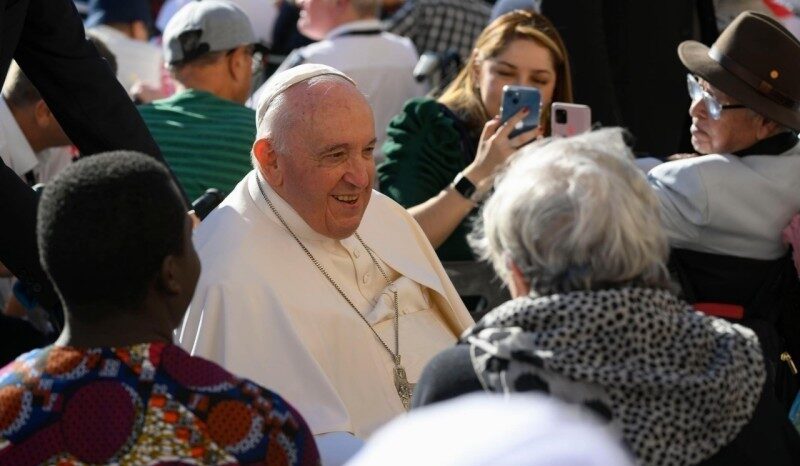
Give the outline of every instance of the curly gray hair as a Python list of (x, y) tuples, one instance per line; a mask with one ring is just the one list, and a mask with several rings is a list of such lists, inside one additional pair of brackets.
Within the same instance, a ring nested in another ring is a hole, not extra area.
[(662, 288), (671, 286), (665, 262), (668, 254), (667, 240), (660, 221), (658, 200), (641, 172), (632, 161), (632, 153), (625, 143), (621, 129), (606, 129), (571, 138), (544, 141), (522, 149), (505, 171), (497, 177), (494, 194), (485, 204), (469, 240), (481, 258), (490, 262), (503, 280), (509, 283), (509, 260), (520, 269), (535, 293), (595, 289), (631, 283)]

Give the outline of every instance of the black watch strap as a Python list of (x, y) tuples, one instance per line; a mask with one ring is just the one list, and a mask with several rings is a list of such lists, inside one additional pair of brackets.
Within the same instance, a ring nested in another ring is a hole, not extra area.
[(463, 175), (463, 173), (459, 173), (454, 180), (451, 185), (453, 189), (465, 198), (469, 200), (474, 202), (473, 196), (476, 192), (477, 188), (470, 180)]

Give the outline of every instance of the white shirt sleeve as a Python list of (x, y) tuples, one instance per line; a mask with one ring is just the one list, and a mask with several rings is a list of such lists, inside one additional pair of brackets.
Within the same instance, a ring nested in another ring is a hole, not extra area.
[(661, 219), (671, 245), (679, 247), (697, 243), (700, 228), (709, 223), (708, 195), (701, 170), (689, 159), (659, 164), (646, 175), (660, 201), (661, 207)]

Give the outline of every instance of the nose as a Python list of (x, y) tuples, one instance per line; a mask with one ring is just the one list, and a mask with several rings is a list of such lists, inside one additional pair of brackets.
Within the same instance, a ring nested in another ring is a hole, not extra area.
[(374, 160), (371, 155), (368, 158), (360, 154), (349, 159), (346, 172), (343, 177), (344, 181), (360, 189), (364, 189), (371, 184), (375, 169)]
[(689, 115), (695, 118), (703, 118), (707, 117), (707, 109), (704, 100), (701, 98), (692, 101), (689, 108)]
[(522, 76), (521, 77), (517, 77), (515, 84), (515, 85), (529, 87), (539, 87), (537, 83), (532, 79), (528, 77)]

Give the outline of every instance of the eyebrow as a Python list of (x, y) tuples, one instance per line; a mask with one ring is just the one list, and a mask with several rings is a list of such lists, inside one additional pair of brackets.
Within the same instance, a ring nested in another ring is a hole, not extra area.
[[(506, 66), (512, 68), (516, 70), (518, 67), (508, 62), (502, 60), (494, 59), (495, 63)], [(549, 70), (545, 69), (534, 69), (533, 72), (538, 74), (539, 73), (545, 73), (549, 74), (553, 73)]]
[[(326, 147), (319, 151), (319, 154), (322, 155), (330, 153), (342, 149), (346, 149), (350, 145), (346, 143), (338, 143), (340, 144), (335, 144)], [(367, 145), (375, 145), (377, 142), (377, 138), (373, 138)]]

